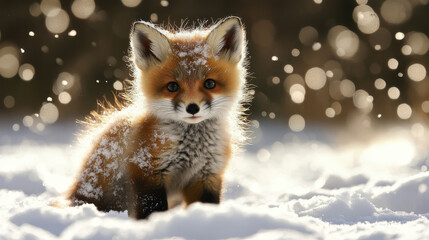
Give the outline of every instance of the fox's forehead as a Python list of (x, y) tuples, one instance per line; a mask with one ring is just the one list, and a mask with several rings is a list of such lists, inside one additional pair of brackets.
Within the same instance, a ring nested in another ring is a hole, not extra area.
[(178, 81), (184, 78), (196, 77), (200, 78), (204, 77), (205, 72), (209, 69), (208, 59), (214, 57), (213, 52), (209, 46), (206, 42), (204, 38), (194, 38), (190, 39), (187, 38), (183, 39), (177, 39), (171, 42), (171, 53), (173, 57), (177, 62), (176, 77)]
[(172, 53), (176, 56), (181, 58), (186, 57), (209, 57), (209, 47), (206, 43), (205, 39), (202, 39), (199, 38), (195, 39), (175, 39), (177, 40), (171, 42), (171, 47)]

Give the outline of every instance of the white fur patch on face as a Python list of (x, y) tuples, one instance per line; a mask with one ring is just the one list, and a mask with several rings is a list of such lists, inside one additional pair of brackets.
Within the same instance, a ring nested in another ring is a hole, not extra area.
[(177, 113), (175, 109), (173, 104), (170, 99), (162, 99), (158, 100), (148, 100), (147, 105), (148, 103), (148, 111), (152, 114), (158, 117), (158, 118), (172, 120), (177, 120)]
[(203, 121), (209, 119), (219, 119), (227, 116), (233, 105), (234, 101), (232, 97), (220, 96), (216, 96), (211, 103), (203, 102), (199, 104), (199, 110), (195, 115), (191, 114), (186, 111), (186, 106), (184, 103), (180, 103), (176, 108), (172, 101), (168, 99), (154, 100), (148, 102), (149, 111), (153, 114), (159, 118), (164, 119), (179, 121), (191, 124), (195, 124)]
[(209, 118), (215, 118), (220, 119), (226, 117), (229, 113), (234, 103), (234, 101), (233, 97), (225, 96), (216, 96), (211, 103), (211, 109)]

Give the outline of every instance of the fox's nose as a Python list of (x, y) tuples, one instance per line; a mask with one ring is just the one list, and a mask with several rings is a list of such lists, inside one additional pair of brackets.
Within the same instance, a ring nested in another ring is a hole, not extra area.
[(186, 111), (191, 114), (193, 115), (199, 112), (199, 108), (200, 109), (198, 105), (194, 103), (190, 103), (186, 108)]

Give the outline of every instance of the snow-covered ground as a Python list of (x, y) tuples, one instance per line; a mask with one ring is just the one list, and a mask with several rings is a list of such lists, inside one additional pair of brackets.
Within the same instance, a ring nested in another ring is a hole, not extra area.
[(13, 132), (5, 131), (0, 141), (0, 239), (222, 239), (429, 239), (429, 173), (427, 167), (429, 160), (429, 131), (420, 125), (408, 126), (390, 126), (370, 133), (343, 131), (324, 128), (308, 128), (301, 134), (290, 133), (283, 125), (266, 124), (254, 134), (254, 144), (232, 161), (226, 176), (226, 185), (223, 202), (219, 206), (200, 204), (195, 204), (187, 209), (178, 207), (167, 212), (153, 214), (148, 220), (138, 221), (128, 218), (126, 213), (101, 213), (92, 205), (59, 209), (48, 205), (58, 194), (65, 190), (79, 166), (70, 138), (74, 127), (58, 127), (51, 131), (51, 137), (29, 137), (20, 135), (18, 141)]

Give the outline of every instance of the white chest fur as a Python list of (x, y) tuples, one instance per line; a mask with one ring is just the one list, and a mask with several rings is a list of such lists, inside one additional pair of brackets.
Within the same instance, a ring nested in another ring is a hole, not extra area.
[(226, 163), (225, 154), (225, 149), (227, 142), (227, 136), (225, 127), (220, 120), (207, 120), (197, 124), (186, 124), (174, 122), (174, 121), (163, 123), (161, 127), (162, 130), (174, 144), (174, 147), (161, 156), (161, 170), (171, 176), (171, 187), (167, 191), (175, 191), (182, 188), (193, 179), (198, 178), (204, 178), (212, 174), (219, 173), (223, 168)]

